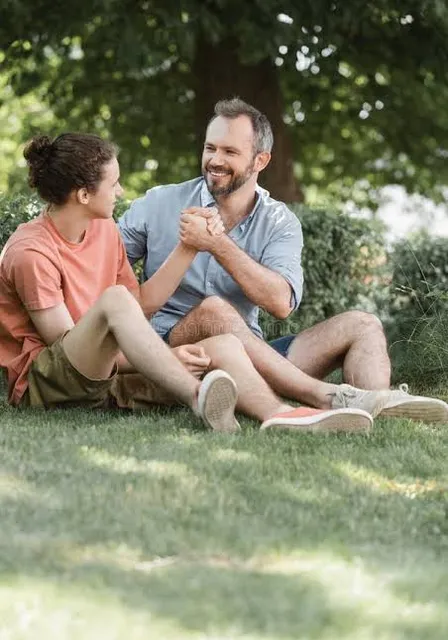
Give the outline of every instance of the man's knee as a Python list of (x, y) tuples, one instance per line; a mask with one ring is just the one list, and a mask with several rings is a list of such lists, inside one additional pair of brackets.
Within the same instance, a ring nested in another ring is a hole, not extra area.
[(358, 310), (353, 310), (341, 314), (341, 317), (345, 317), (347, 323), (353, 327), (358, 333), (368, 334), (377, 333), (383, 333), (383, 326), (381, 320), (374, 314)]
[(237, 314), (236, 310), (232, 306), (232, 305), (225, 300), (217, 296), (211, 296), (206, 298), (198, 305), (197, 309), (207, 316), (214, 315), (221, 317), (231, 314)]
[[(186, 319), (189, 326), (189, 340), (192, 340), (194, 335), (198, 339), (219, 335), (235, 333), (247, 326), (244, 320), (235, 308), (228, 302), (217, 296), (210, 296), (202, 301)], [(183, 324), (184, 329), (186, 324)]]

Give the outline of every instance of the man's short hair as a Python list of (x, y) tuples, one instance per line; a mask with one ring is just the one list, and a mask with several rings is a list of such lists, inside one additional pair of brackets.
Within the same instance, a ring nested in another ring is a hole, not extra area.
[(251, 121), (254, 133), (254, 155), (263, 152), (271, 152), (273, 144), (273, 134), (271, 126), (266, 116), (254, 107), (237, 97), (223, 100), (217, 102), (214, 109), (214, 114), (209, 123), (219, 116), (230, 119), (235, 119), (243, 115), (247, 116)]

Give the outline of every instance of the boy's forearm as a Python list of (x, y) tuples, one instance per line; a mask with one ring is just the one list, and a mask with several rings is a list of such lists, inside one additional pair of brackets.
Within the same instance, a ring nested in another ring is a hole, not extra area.
[(152, 277), (140, 286), (140, 303), (146, 316), (149, 317), (161, 308), (171, 296), (177, 288), (198, 252), (194, 249), (186, 246), (179, 242), (167, 259)]

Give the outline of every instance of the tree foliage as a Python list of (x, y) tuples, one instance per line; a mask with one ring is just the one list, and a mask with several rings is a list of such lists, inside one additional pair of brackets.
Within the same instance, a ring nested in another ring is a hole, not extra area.
[(4, 0), (0, 21), (0, 48), (3, 52), (2, 67), (17, 94), (44, 88), (46, 100), (64, 127), (98, 131), (112, 136), (122, 147), (122, 162), (127, 172), (142, 172), (149, 157), (158, 161), (157, 181), (182, 180), (197, 172), (197, 154), (207, 116), (215, 99), (237, 93), (261, 105), (276, 124), (278, 165), (287, 173), (294, 159), (296, 175), (305, 186), (313, 184), (336, 190), (340, 196), (359, 178), (367, 179), (372, 187), (395, 181), (430, 195), (447, 179), (448, 129), (448, 8), (443, 0), (344, 0), (254, 0), (246, 3), (234, 0), (151, 0)]

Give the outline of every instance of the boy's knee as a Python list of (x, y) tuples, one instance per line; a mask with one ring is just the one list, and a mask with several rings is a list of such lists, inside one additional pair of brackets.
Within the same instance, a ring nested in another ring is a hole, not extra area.
[(106, 289), (101, 296), (99, 300), (99, 303), (103, 311), (108, 312), (118, 309), (122, 309), (123, 307), (136, 302), (135, 299), (129, 291), (124, 285), (115, 285)]

